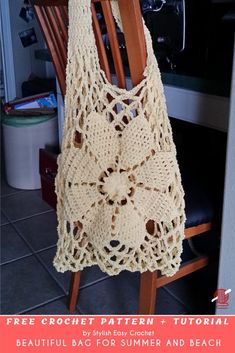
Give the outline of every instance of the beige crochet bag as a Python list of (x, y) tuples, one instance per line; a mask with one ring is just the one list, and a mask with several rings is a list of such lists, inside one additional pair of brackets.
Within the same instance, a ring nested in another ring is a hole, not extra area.
[[(62, 151), (58, 158), (58, 174), (56, 178), (58, 229), (59, 237), (54, 265), (58, 271), (78, 271), (88, 266), (96, 264), (109, 275), (115, 275), (124, 270), (145, 272), (159, 270), (167, 276), (172, 276), (180, 266), (185, 219), (183, 191), (170, 124), (168, 118), (160, 74), (153, 50), (149, 31), (144, 26), (147, 49), (147, 62), (142, 81), (130, 90), (122, 89), (110, 84), (100, 66), (92, 25), (92, 18), (89, 0), (69, 0), (69, 36), (66, 78), (67, 88), (65, 100), (65, 124)], [(112, 8), (116, 20), (121, 29), (120, 16), (116, 0), (112, 0)], [(79, 133), (82, 141), (77, 143), (74, 136)]]

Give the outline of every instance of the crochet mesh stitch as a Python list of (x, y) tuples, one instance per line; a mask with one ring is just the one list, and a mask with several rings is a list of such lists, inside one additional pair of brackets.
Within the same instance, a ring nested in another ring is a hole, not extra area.
[[(144, 26), (147, 50), (147, 64), (143, 74), (143, 80), (130, 90), (118, 88), (109, 82), (100, 66), (92, 25), (90, 0), (69, 0), (69, 30), (68, 57), (66, 73), (65, 120), (62, 151), (58, 158), (58, 172), (55, 183), (57, 196), (58, 235), (57, 252), (53, 263), (58, 272), (71, 271), (79, 271), (88, 266), (97, 264), (102, 271), (115, 276), (123, 270), (135, 271), (158, 270), (168, 276), (173, 276), (180, 266), (185, 219), (184, 206), (184, 194), (170, 125), (167, 113), (162, 83), (156, 59), (152, 47), (151, 39), (148, 29)], [(111, 4), (116, 23), (122, 28), (116, 0), (112, 0)]]

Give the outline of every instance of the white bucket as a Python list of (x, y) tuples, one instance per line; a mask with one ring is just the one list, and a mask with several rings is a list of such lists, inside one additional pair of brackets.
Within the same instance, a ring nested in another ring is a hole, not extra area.
[(3, 123), (3, 137), (6, 175), (7, 184), (15, 188), (30, 190), (41, 188), (41, 184), (39, 170), (39, 149), (49, 146), (58, 146), (58, 120), (56, 115), (55, 117), (37, 124), (26, 126), (18, 126), (20, 127), (13, 126)]

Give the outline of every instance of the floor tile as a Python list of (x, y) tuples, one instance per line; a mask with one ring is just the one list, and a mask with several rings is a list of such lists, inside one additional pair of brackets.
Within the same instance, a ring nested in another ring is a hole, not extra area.
[[(70, 282), (71, 276), (71, 272), (67, 271), (64, 273), (57, 272), (53, 265), (53, 259), (55, 255), (56, 251), (56, 248), (50, 248), (52, 249), (45, 250), (39, 253), (38, 254), (38, 255), (44, 263), (50, 272), (58, 281), (68, 294)], [(81, 281), (80, 285), (81, 289), (82, 287), (90, 284), (100, 279), (107, 277), (107, 274), (103, 273), (99, 268), (98, 266), (91, 266), (93, 267), (88, 267), (83, 270), (81, 274)]]
[(178, 298), (185, 303), (186, 306), (191, 309), (191, 314), (214, 314), (215, 307), (211, 300), (215, 291), (217, 287), (217, 264), (211, 264), (205, 268), (195, 272), (166, 286), (166, 288)]
[(2, 279), (2, 302), (1, 306), (2, 310), (2, 314), (14, 314), (43, 303), (64, 294), (63, 292), (34, 256), (30, 256), (25, 258), (2, 266), (1, 281)]
[(21, 221), (15, 222), (15, 226), (17, 229), (29, 243), (32, 247), (34, 251), (40, 250), (50, 246), (56, 245), (58, 239), (57, 230), (57, 221), (56, 217), (55, 212), (51, 212), (42, 214), (43, 215), (34, 216), (28, 219)]
[(67, 306), (67, 296), (49, 303), (32, 310), (29, 311), (24, 314), (28, 315), (76, 315), (79, 313), (76, 311), (71, 314), (68, 309)]
[(11, 221), (15, 221), (24, 218), (32, 216), (35, 214), (40, 213), (51, 210), (50, 206), (42, 200), (41, 195), (41, 190), (35, 190), (33, 191), (26, 191), (19, 193), (15, 194), (2, 198), (2, 209), (7, 216), (8, 216)]
[[(86, 314), (137, 314), (138, 309), (139, 289), (139, 273), (133, 273), (125, 271), (116, 276), (113, 276), (108, 279), (80, 291), (78, 302), (78, 309), (81, 313)], [(162, 288), (158, 290), (156, 312), (158, 314), (181, 314), (185, 313), (185, 307), (178, 302)]]
[(5, 196), (17, 193), (24, 191), (23, 190), (14, 188), (8, 185), (6, 181), (5, 182), (5, 178), (4, 175), (1, 179), (1, 196)]
[(1, 264), (8, 261), (24, 256), (31, 253), (30, 249), (27, 246), (15, 230), (12, 225), (9, 224), (1, 227)]
[(4, 225), (9, 223), (8, 219), (7, 219), (3, 213), (1, 213), (1, 225)]

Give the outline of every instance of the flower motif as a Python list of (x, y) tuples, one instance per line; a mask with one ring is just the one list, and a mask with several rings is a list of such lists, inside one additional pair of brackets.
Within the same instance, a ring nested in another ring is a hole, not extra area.
[(141, 116), (134, 118), (122, 128), (114, 121), (110, 123), (102, 116), (96, 113), (91, 113), (87, 118), (83, 131), (84, 143), (80, 149), (73, 147), (64, 152), (64, 165), (69, 163), (70, 168), (64, 167), (67, 171), (65, 190), (67, 210), (71, 221), (75, 222), (79, 221), (83, 226), (83, 230), (88, 236), (92, 244), (99, 247), (101, 243), (119, 250), (125, 245), (131, 248), (140, 247), (147, 233), (146, 224), (150, 219), (157, 223), (166, 221), (175, 217), (176, 211), (171, 198), (170, 185), (174, 182), (175, 174), (175, 155), (171, 152), (157, 152), (154, 137), (149, 124), (145, 118)]

